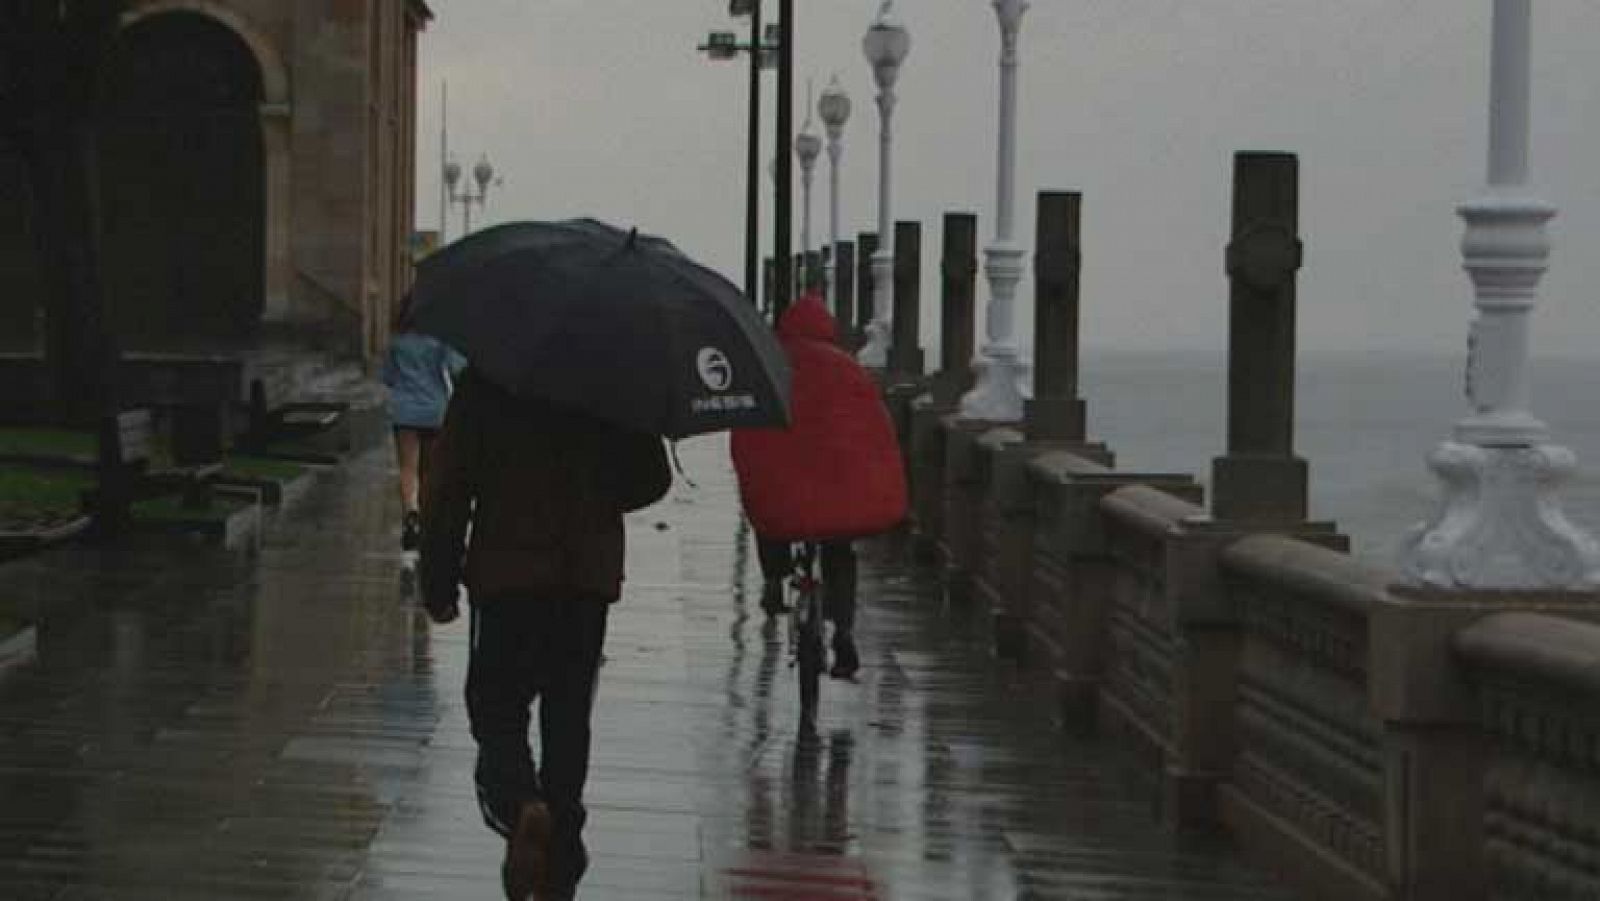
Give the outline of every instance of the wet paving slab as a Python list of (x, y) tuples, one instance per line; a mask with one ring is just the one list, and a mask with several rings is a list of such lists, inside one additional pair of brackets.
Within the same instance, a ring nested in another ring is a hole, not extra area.
[[(0, 567), (0, 589), (41, 611), (37, 660), (0, 683), (0, 899), (494, 899), (501, 845), (479, 822), (470, 778), (474, 755), (462, 695), (468, 649), (465, 626), (431, 627), (414, 607), (396, 553), (398, 513), (386, 452), (380, 449), (331, 474), (268, 527), (258, 549), (229, 553), (171, 539), (141, 540), (114, 548), (70, 548)], [(1172, 834), (1158, 825), (1150, 799), (1114, 745), (1063, 738), (1053, 725), (1046, 691), (988, 656), (984, 616), (945, 606), (934, 574), (914, 567), (895, 538), (863, 543), (860, 638), (865, 666), (856, 683), (825, 683), (818, 738), (802, 741), (785, 623), (761, 615), (754, 548), (741, 522), (723, 441), (703, 438), (680, 448), (687, 473), (668, 500), (629, 519), (629, 586), (613, 615), (595, 717), (588, 840), (595, 861), (579, 895), (585, 899), (1071, 899), (1287, 901), (1289, 897), (1213, 838)]]

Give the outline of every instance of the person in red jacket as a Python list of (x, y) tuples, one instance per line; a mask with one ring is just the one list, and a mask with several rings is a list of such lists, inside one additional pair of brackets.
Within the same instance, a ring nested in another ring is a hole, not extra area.
[(732, 448), (745, 510), (758, 537), (759, 556), (765, 582), (762, 605), (770, 615), (783, 611), (782, 582), (792, 569), (791, 541), (819, 543), (825, 614), (834, 622), (832, 677), (851, 678), (861, 666), (853, 635), (856, 610), (856, 558), (850, 539), (889, 530), (903, 520), (906, 508), (906, 488), (897, 440), (877, 384), (852, 356), (837, 346), (837, 326), (818, 295), (809, 293), (786, 310), (775, 329), (792, 366), (791, 423), (787, 429), (747, 429), (734, 431)]

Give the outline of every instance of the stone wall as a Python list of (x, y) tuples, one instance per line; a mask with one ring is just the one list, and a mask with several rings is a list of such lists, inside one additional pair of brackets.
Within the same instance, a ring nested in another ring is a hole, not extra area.
[[(247, 48), (260, 73), (259, 110), (261, 160), (255, 163), (266, 203), (252, 241), (260, 241), (259, 306), (252, 314), (258, 323), (245, 329), (246, 347), (260, 328), (276, 336), (315, 333), (319, 344), (371, 357), (385, 345), (394, 302), (410, 284), (409, 242), (412, 229), (417, 34), (432, 15), (423, 0), (131, 0), (124, 21), (127, 29), (159, 21), (164, 16), (199, 16), (226, 29)], [(7, 275), (8, 290), (0, 298), (0, 323), (7, 325), (3, 350), (35, 352), (32, 325), (41, 298), (28, 273), (33, 253), (25, 228), (0, 229), (0, 271)], [(24, 207), (26, 171), (0, 147), (0, 197)], [(124, 343), (130, 349), (166, 349), (187, 335), (147, 335)], [(116, 247), (107, 247), (107, 259), (133, 266), (154, 255), (149, 247), (131, 247), (119, 257)], [(228, 334), (205, 351), (240, 350), (239, 335)], [(130, 179), (138, 178), (126, 165), (104, 169)]]

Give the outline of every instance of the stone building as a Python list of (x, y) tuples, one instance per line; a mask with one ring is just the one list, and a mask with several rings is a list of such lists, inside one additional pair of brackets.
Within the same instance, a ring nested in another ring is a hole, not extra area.
[[(433, 15), (424, 0), (130, 0), (118, 46), (108, 66), (98, 142), (108, 298), (120, 344), (132, 362), (142, 355), (260, 355), (266, 347), (316, 347), (370, 360), (384, 347), (393, 306), (408, 284), (414, 185), (417, 36)], [(0, 209), (25, 212), (0, 219), (0, 347), (14, 354), (37, 347), (38, 293), (26, 213), (26, 186), (21, 165), (0, 151)]]

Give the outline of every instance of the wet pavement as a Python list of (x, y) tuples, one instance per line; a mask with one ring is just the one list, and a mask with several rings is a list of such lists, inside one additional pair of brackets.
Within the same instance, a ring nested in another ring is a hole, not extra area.
[[(470, 779), (473, 751), (461, 695), (467, 651), (464, 625), (432, 628), (414, 611), (399, 573), (392, 477), (381, 449), (329, 474), (293, 509), (275, 519), (255, 553), (224, 552), (169, 539), (113, 550), (74, 548), (0, 568), (0, 590), (40, 605), (39, 659), (0, 684), (0, 899), (485, 899), (498, 897), (499, 842), (479, 824)], [(987, 657), (984, 616), (945, 609), (932, 574), (912, 569), (894, 538), (863, 546), (861, 643), (865, 665), (858, 682), (825, 684), (818, 740), (797, 739), (798, 694), (781, 624), (759, 613), (755, 553), (742, 529), (722, 441), (708, 438), (680, 448), (687, 474), (666, 502), (631, 519), (628, 594), (614, 612), (596, 713), (588, 840), (595, 860), (579, 898), (602, 899), (1261, 899), (1288, 899), (1210, 838), (1173, 836), (1156, 824), (1146, 789), (1128, 776), (1115, 747), (1063, 739), (1051, 723), (1046, 692)]]

